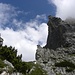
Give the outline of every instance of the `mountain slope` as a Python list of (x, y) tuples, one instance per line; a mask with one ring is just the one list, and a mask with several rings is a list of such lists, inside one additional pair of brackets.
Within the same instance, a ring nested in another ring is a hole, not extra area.
[(43, 48), (39, 45), (37, 45), (36, 56), (36, 60), (38, 64), (42, 66), (42, 68), (46, 71), (48, 75), (75, 75), (75, 25), (73, 23), (69, 24), (70, 23), (61, 20), (60, 18), (49, 16), (49, 20), (47, 24), (48, 24), (48, 34), (47, 43)]

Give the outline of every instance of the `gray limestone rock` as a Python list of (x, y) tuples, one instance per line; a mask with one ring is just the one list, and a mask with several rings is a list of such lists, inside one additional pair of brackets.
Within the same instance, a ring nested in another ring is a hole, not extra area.
[[(55, 49), (62, 46), (71, 46), (72, 42), (69, 42), (67, 39), (68, 36), (70, 36), (66, 33), (71, 33), (73, 31), (72, 25), (70, 25), (67, 23), (61, 20), (60, 18), (49, 16), (49, 20), (47, 24), (48, 26), (48, 34), (47, 43), (44, 48)], [(73, 34), (71, 34), (71, 35), (72, 35)], [(73, 35), (73, 37), (74, 37), (74, 36)]]
[(48, 33), (47, 44), (43, 47), (42, 47), (39, 45), (37, 45), (36, 56), (36, 62), (41, 65), (41, 67), (45, 70), (46, 70), (48, 75), (75, 75), (75, 28), (74, 24), (70, 23), (72, 24), (70, 24), (61, 20), (60, 18), (49, 16), (49, 20), (47, 24), (48, 26)]
[(62, 48), (58, 48), (55, 50), (51, 49), (47, 49), (43, 48), (40, 46), (41, 47), (37, 47), (36, 56), (36, 62), (41, 65), (42, 68), (46, 71), (48, 75), (75, 75), (75, 48), (71, 47), (67, 48), (63, 48), (62, 46)]

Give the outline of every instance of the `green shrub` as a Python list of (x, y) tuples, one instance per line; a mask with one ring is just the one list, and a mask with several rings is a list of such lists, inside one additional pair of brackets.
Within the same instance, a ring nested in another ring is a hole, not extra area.
[(6, 65), (7, 64), (3, 64), (5, 63), (0, 59), (0, 68), (4, 68)]
[(73, 68), (68, 68), (70, 69), (66, 69), (66, 72), (71, 72), (75, 69)]
[(66, 67), (67, 68), (68, 66), (68, 69), (66, 69), (66, 72), (72, 72), (75, 68), (75, 64), (74, 64), (71, 62), (65, 60), (59, 63), (55, 63), (55, 66), (58, 67)]
[(75, 68), (75, 65), (71, 62), (65, 60), (59, 63), (55, 63), (55, 66), (58, 67), (68, 67)]

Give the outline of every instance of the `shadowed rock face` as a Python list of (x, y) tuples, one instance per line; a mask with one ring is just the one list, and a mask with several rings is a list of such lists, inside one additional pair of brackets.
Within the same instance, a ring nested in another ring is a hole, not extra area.
[(49, 16), (49, 18), (48, 16), (49, 20), (47, 24), (48, 26), (48, 34), (47, 43), (45, 47), (43, 48), (55, 49), (62, 46), (70, 45), (70, 44), (66, 39), (66, 33), (71, 32), (72, 31), (72, 27), (68, 24), (61, 20), (60, 18)]

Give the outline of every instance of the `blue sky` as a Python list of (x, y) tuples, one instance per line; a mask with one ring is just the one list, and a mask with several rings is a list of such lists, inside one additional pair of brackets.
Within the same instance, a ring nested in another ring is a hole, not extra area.
[(24, 12), (28, 14), (25, 14), (21, 15), (20, 19), (21, 18), (25, 20), (25, 21), (29, 21), (31, 19), (35, 18), (36, 15), (39, 15), (46, 14), (47, 16), (51, 14), (52, 15), (54, 16), (55, 14), (55, 6), (52, 4), (48, 4), (50, 3), (46, 0), (37, 0), (39, 1), (35, 0), (0, 0), (1, 4), (2, 3), (10, 4), (15, 7), (19, 10)]
[(59, 17), (64, 20), (69, 17), (75, 18), (75, 9), (74, 11), (75, 7), (75, 0), (36, 0), (38, 1), (34, 0), (0, 0), (0, 30), (1, 36), (2, 36), (4, 40), (3, 45), (11, 46), (15, 47), (18, 51), (18, 54), (22, 54), (23, 56), (22, 60), (23, 59), (25, 61), (31, 61), (35, 60), (35, 55), (37, 47), (38, 44), (42, 46), (44, 46), (46, 43), (48, 33), (48, 29), (47, 24), (48, 20), (47, 16), (50, 15), (54, 16)]

